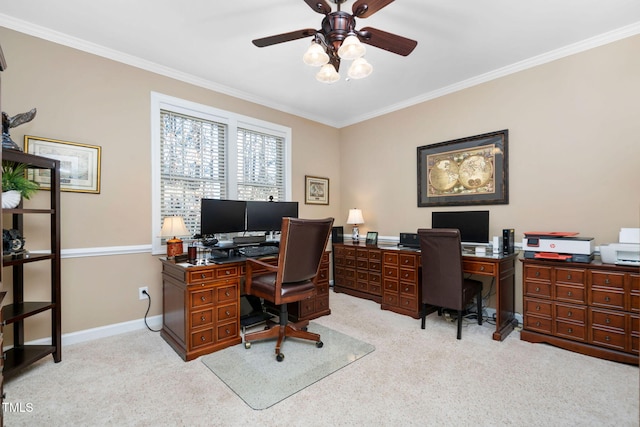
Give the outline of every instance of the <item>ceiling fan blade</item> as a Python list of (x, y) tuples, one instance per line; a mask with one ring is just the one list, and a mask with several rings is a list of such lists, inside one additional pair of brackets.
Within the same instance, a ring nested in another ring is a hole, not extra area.
[(372, 15), (381, 9), (394, 1), (395, 0), (357, 0), (353, 5), (352, 10), (353, 16), (361, 18), (366, 18)]
[(357, 32), (360, 39), (363, 43), (404, 56), (408, 56), (414, 49), (417, 45), (417, 41), (412, 40), (407, 38), (370, 27), (366, 27)]
[(331, 12), (331, 7), (327, 4), (325, 0), (304, 0), (306, 4), (310, 6), (314, 11), (318, 13), (325, 14), (325, 15)]
[(262, 38), (253, 40), (252, 42), (255, 46), (259, 47), (263, 47), (270, 46), (276, 44), (295, 40), (315, 35), (318, 30), (312, 29), (304, 29), (291, 32)]

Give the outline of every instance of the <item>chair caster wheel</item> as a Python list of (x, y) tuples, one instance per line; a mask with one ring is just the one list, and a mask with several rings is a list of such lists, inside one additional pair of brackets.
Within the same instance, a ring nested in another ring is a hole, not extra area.
[(307, 330), (308, 332), (308, 327), (302, 327), (301, 330), (306, 332)]
[(246, 342), (244, 343), (245, 349), (250, 349), (251, 347), (251, 342)]
[(323, 347), (323, 343), (322, 341), (318, 341), (317, 343), (316, 341), (316, 346), (317, 348), (321, 348)]
[(282, 362), (284, 360), (284, 356), (285, 357), (283, 353), (280, 353), (276, 355), (276, 359), (278, 362)]

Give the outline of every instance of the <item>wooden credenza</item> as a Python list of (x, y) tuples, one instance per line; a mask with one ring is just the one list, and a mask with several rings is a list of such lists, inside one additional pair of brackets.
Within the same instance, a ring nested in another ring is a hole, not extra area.
[[(243, 292), (246, 270), (244, 261), (222, 264), (211, 264), (203, 266), (193, 266), (183, 263), (178, 263), (162, 258), (163, 299), (163, 323), (160, 336), (186, 361), (241, 343), (240, 308), (240, 297)], [(329, 305), (329, 252), (324, 252), (316, 285), (316, 296), (307, 300), (288, 304), (288, 309), (291, 320), (309, 320), (331, 313)], [(271, 257), (262, 261), (273, 263), (277, 263), (277, 258)]]
[(593, 262), (589, 264), (525, 259), (523, 263), (523, 291), (524, 327), (521, 333), (521, 339), (530, 342), (551, 344), (569, 350), (609, 360), (627, 363), (638, 364), (640, 335), (640, 272), (637, 267), (618, 266)]
[[(421, 293), (421, 259), (419, 250), (380, 245), (374, 246), (346, 242), (333, 245), (334, 277), (334, 291), (372, 300), (381, 304), (381, 309), (388, 310), (420, 319)], [(496, 292), (496, 330), (493, 334), (493, 340), (503, 340), (518, 323), (515, 317), (515, 262), (517, 254), (488, 256), (463, 255), (463, 269), (465, 273), (489, 277), (494, 281)]]

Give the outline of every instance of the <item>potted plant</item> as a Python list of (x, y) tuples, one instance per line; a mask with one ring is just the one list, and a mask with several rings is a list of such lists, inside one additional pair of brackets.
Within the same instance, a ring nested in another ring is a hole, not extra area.
[(27, 164), (2, 161), (2, 208), (15, 208), (19, 204), (22, 197), (28, 199), (39, 190), (39, 184), (28, 179), (25, 174), (27, 168)]

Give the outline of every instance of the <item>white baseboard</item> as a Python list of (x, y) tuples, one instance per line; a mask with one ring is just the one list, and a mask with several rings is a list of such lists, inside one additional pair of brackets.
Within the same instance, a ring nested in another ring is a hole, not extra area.
[[(70, 333), (62, 335), (62, 342), (63, 346), (85, 342), (129, 332), (147, 328), (142, 317), (141, 319), (109, 325)], [(162, 327), (162, 315), (152, 316), (147, 318), (147, 323), (151, 329), (157, 330)], [(44, 338), (25, 343), (35, 345), (47, 345), (51, 343), (51, 338)]]

